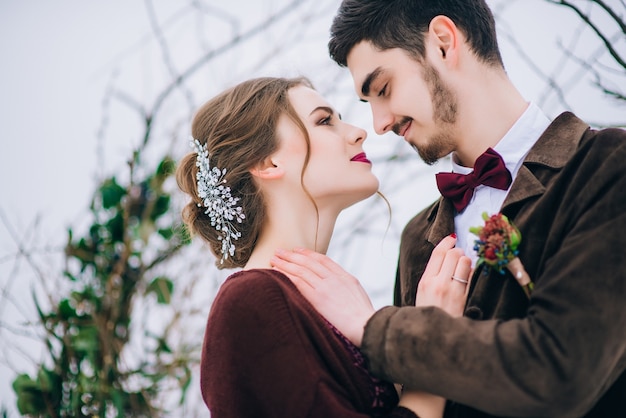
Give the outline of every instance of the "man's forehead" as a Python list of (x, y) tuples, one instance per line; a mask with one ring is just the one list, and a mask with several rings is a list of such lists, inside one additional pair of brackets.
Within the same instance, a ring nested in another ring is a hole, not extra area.
[(360, 95), (368, 96), (371, 84), (374, 80), (385, 73), (386, 69), (383, 58), (384, 52), (375, 47), (368, 41), (361, 41), (352, 48), (347, 58), (347, 64), (353, 79), (356, 92)]
[(351, 71), (358, 70), (363, 71), (362, 67), (367, 64), (376, 61), (379, 56), (383, 51), (377, 48), (369, 41), (361, 41), (352, 48), (347, 56), (347, 66)]

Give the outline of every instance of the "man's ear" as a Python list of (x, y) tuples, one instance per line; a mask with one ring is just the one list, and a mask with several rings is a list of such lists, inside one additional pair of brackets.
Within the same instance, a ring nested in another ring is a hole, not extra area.
[(433, 47), (437, 49), (439, 58), (450, 64), (456, 64), (458, 57), (459, 40), (460, 33), (454, 22), (449, 17), (441, 15), (437, 15), (431, 21), (429, 27), (429, 34), (433, 43)]
[(271, 156), (266, 158), (266, 159), (249, 170), (251, 174), (259, 179), (266, 180), (273, 180), (278, 179), (283, 177), (285, 172), (278, 161), (273, 157)]

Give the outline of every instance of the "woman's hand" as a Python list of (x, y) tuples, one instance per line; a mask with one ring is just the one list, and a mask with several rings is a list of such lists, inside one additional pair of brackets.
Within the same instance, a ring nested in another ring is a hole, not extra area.
[(445, 407), (445, 399), (441, 397), (422, 391), (409, 390), (405, 390), (400, 397), (399, 405), (411, 410), (420, 418), (442, 418)]
[(456, 237), (452, 235), (443, 239), (434, 249), (417, 288), (416, 301), (415, 306), (436, 306), (444, 310), (452, 316), (458, 317), (462, 316), (469, 291), (471, 271), (471, 259), (465, 256), (462, 250), (454, 247), (456, 243)]
[(357, 346), (361, 345), (365, 325), (375, 310), (367, 294), (358, 280), (327, 256), (307, 249), (297, 249), (293, 251), (277, 250), (271, 261), (273, 267), (288, 276), (301, 293), (316, 309), (323, 316), (351, 341)]
[[(462, 316), (468, 294), (471, 272), (471, 260), (465, 256), (462, 250), (454, 247), (456, 243), (456, 236), (452, 235), (443, 239), (435, 248), (418, 285), (416, 297), (416, 306), (436, 306), (443, 309), (452, 316), (458, 317)], [(422, 391), (412, 390), (405, 390), (400, 397), (400, 405), (413, 411), (420, 417), (429, 418), (442, 418), (445, 405), (445, 399)]]

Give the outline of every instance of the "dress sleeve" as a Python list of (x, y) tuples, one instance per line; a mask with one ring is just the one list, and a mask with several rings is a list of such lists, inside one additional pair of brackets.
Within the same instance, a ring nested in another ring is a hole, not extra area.
[[(320, 345), (324, 345), (324, 341), (316, 341), (316, 331), (307, 328), (306, 322), (275, 278), (265, 274), (250, 272), (225, 283), (213, 305), (206, 329), (201, 368), (201, 386), (203, 396), (214, 418), (231, 417), (274, 417), (278, 416), (301, 417), (364, 417), (368, 416), (356, 411), (346, 390), (340, 386), (319, 352)], [(391, 416), (416, 418), (414, 414), (403, 408), (397, 408), (398, 412)]]
[(561, 195), (552, 210), (559, 210), (559, 221), (545, 227), (561, 229), (548, 237), (548, 242), (532, 245), (545, 245), (544, 258), (525, 317), (519, 319), (478, 321), (467, 318), (452, 318), (439, 308), (387, 307), (377, 312), (366, 325), (362, 348), (374, 374), (416, 389), (427, 389), (441, 396), (494, 415), (519, 416), (581, 416), (588, 412), (623, 373), (626, 367), (626, 200), (626, 138), (622, 132), (613, 143), (610, 152), (596, 144), (588, 149), (579, 167), (566, 177), (567, 181), (578, 185)]

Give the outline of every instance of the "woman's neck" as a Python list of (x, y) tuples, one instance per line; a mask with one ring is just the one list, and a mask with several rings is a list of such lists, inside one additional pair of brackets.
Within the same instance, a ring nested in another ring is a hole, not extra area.
[(284, 205), (279, 208), (268, 208), (269, 215), (249, 260), (244, 268), (246, 270), (257, 268), (271, 268), (270, 260), (277, 249), (283, 249), (290, 250), (296, 248), (306, 248), (325, 254), (328, 248), (337, 217), (339, 213), (335, 212), (319, 213), (319, 218), (314, 209), (308, 209), (288, 207)]

